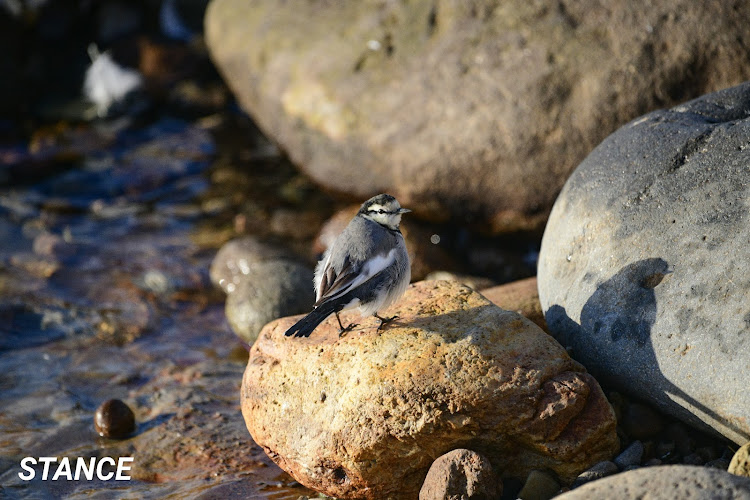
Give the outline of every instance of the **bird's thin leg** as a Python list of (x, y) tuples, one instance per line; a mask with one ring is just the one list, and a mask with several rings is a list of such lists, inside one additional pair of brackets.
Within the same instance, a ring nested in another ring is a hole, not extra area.
[(385, 324), (389, 323), (399, 317), (395, 315), (389, 318), (385, 318), (380, 316), (376, 313), (373, 315), (380, 320), (380, 324), (377, 329), (378, 330), (382, 329), (382, 328)]
[(351, 322), (345, 329), (343, 326), (340, 319), (339, 314), (338, 312), (335, 312), (336, 318), (339, 324), (340, 329), (339, 336), (341, 336), (355, 327), (359, 325)]

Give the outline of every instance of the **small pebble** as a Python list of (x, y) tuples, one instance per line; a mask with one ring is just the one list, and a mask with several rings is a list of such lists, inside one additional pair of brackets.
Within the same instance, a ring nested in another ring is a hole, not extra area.
[(662, 441), (657, 444), (656, 449), (656, 457), (663, 459), (673, 453), (674, 453), (676, 447), (674, 441)]
[(698, 453), (691, 453), (683, 458), (683, 463), (687, 465), (702, 465), (706, 462), (705, 461)]
[(589, 482), (606, 477), (619, 472), (618, 466), (613, 462), (609, 461), (604, 461), (596, 464), (589, 469), (580, 474), (573, 483), (572, 487), (575, 488)]
[(644, 448), (641, 441), (635, 441), (612, 461), (622, 470), (631, 465), (639, 465), (643, 456)]
[(707, 467), (715, 468), (726, 471), (730, 465), (730, 461), (724, 458), (717, 458), (719, 459), (711, 460), (704, 465)]
[(126, 437), (132, 433), (135, 429), (135, 418), (133, 413), (129, 406), (119, 399), (111, 399), (101, 404), (96, 411), (94, 418), (94, 425), (96, 430), (100, 436), (117, 439)]
[(518, 498), (524, 500), (547, 500), (555, 496), (560, 491), (560, 484), (547, 472), (539, 470), (532, 470), (529, 475), (525, 484), (518, 494)]
[(716, 447), (712, 446), (703, 446), (696, 449), (695, 452), (702, 458), (704, 463), (715, 459), (720, 457)]
[(690, 434), (685, 425), (679, 422), (675, 422), (667, 427), (665, 433), (667, 439), (673, 441), (675, 444), (675, 448), (677, 452), (683, 455), (687, 455), (691, 453), (694, 446), (694, 442), (690, 435)]

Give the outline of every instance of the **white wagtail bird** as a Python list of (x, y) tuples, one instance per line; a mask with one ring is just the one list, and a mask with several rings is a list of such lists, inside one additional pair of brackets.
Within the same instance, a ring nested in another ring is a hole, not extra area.
[(314, 282), (316, 301), (311, 312), (286, 331), (285, 336), (308, 337), (320, 323), (333, 313), (339, 322), (340, 335), (358, 325), (352, 323), (344, 329), (339, 316), (340, 311), (358, 306), (362, 317), (373, 315), (381, 321), (378, 330), (397, 317), (385, 318), (378, 315), (378, 311), (385, 309), (400, 297), (409, 285), (411, 274), (410, 263), (404, 239), (399, 228), (402, 214), (411, 211), (401, 207), (395, 198), (386, 194), (380, 194), (366, 201), (357, 214), (324, 254), (315, 271)]

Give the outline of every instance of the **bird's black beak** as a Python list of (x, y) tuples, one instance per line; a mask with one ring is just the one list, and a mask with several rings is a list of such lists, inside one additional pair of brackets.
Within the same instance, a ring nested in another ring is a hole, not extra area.
[(398, 211), (399, 214), (407, 213), (412, 212), (410, 209), (402, 208), (401, 207)]

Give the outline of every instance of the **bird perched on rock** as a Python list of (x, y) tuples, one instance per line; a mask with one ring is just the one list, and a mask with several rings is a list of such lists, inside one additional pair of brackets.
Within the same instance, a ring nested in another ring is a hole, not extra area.
[(286, 331), (285, 336), (306, 337), (331, 314), (336, 314), (341, 334), (358, 325), (351, 324), (344, 328), (339, 317), (339, 312), (357, 306), (362, 316), (373, 315), (381, 321), (378, 329), (396, 317), (385, 318), (378, 315), (378, 311), (386, 308), (401, 296), (409, 285), (411, 274), (410, 263), (404, 239), (399, 228), (402, 214), (411, 211), (401, 207), (395, 198), (386, 194), (380, 194), (366, 201), (357, 214), (324, 254), (316, 268), (314, 282), (316, 301), (311, 312)]

